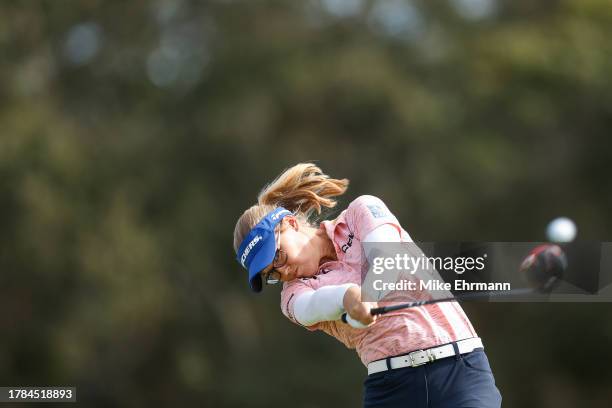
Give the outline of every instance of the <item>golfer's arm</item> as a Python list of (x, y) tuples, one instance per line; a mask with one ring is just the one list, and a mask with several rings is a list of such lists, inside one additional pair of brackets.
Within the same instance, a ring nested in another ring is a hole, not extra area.
[(351, 286), (359, 286), (351, 282), (347, 284), (326, 286), (310, 292), (300, 294), (295, 300), (293, 314), (296, 320), (301, 324), (305, 326), (310, 326), (323, 321), (332, 321), (339, 320), (344, 312), (343, 300), (346, 292)]
[(364, 242), (401, 242), (401, 237), (398, 230), (394, 225), (390, 224), (384, 224), (379, 226), (367, 234), (363, 241)]
[[(339, 320), (345, 311), (343, 303), (345, 293), (350, 287), (359, 285), (351, 283), (340, 285), (329, 285), (310, 292), (300, 294), (295, 300), (293, 314), (296, 320), (301, 324), (305, 326), (309, 326), (324, 321), (332, 321)], [(364, 240), (366, 242), (397, 242), (401, 241), (398, 229), (394, 226), (390, 224), (385, 224), (376, 228), (367, 235)]]

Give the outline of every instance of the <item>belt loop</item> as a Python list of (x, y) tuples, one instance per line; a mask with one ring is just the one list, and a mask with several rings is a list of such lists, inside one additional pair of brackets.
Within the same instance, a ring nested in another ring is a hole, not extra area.
[(391, 357), (387, 357), (385, 360), (388, 372), (389, 371), (391, 370), (391, 362), (390, 364)]
[(454, 349), (455, 353), (455, 359), (457, 360), (461, 359), (461, 355), (459, 349), (459, 348), (456, 342), (452, 342), (452, 345)]

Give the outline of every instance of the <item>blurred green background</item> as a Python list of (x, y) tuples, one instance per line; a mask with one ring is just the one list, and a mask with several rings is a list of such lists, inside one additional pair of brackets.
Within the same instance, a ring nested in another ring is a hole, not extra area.
[[(82, 406), (360, 407), (365, 370), (354, 353), (323, 333), (309, 333), (280, 315), (278, 287), (252, 296), (244, 272), (235, 261), (231, 237), (237, 217), (256, 200), (257, 192), (286, 167), (312, 159), (330, 175), (352, 181), (334, 216), (359, 194), (381, 196), (415, 240), (542, 241), (546, 224), (555, 216), (566, 215), (577, 221), (580, 239), (612, 240), (612, 141), (612, 2), (605, 0), (457, 0), (435, 1), (381, 0), (219, 1), (174, 0), (119, 2), (84, 0), (80, 1), (5, 1), (0, 7), (0, 386), (74, 385)], [(612, 402), (612, 308), (607, 304), (469, 304), (464, 307), (484, 341), (506, 407), (609, 407)]]

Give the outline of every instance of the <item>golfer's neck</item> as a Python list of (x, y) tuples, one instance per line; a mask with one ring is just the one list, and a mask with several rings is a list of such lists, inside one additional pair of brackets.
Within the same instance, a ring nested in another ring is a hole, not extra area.
[(329, 237), (324, 229), (319, 228), (314, 230), (313, 240), (316, 246), (319, 250), (319, 257), (320, 261), (319, 264), (330, 261), (337, 260), (337, 255), (333, 243)]

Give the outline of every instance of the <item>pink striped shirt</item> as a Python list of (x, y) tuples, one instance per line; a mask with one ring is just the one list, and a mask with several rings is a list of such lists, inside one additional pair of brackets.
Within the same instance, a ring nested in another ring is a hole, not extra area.
[[(362, 362), (366, 365), (372, 361), (471, 337), (477, 336), (475, 331), (460, 305), (455, 302), (448, 302), (397, 311), (380, 316), (374, 324), (365, 329), (356, 329), (339, 321), (324, 321), (305, 328), (312, 330), (321, 330), (339, 340), (347, 347), (356, 350)], [(394, 225), (400, 232), (402, 242), (411, 242), (409, 236), (383, 202), (377, 197), (365, 195), (357, 198), (333, 221), (324, 221), (320, 224), (334, 244), (338, 260), (324, 263), (320, 266), (318, 274), (309, 278), (302, 278), (284, 283), (281, 295), (281, 310), (290, 320), (299, 325), (293, 315), (294, 301), (299, 294), (317, 289), (324, 286), (351, 283), (361, 284), (365, 271), (366, 260), (361, 241), (367, 234), (379, 226), (386, 224)]]

